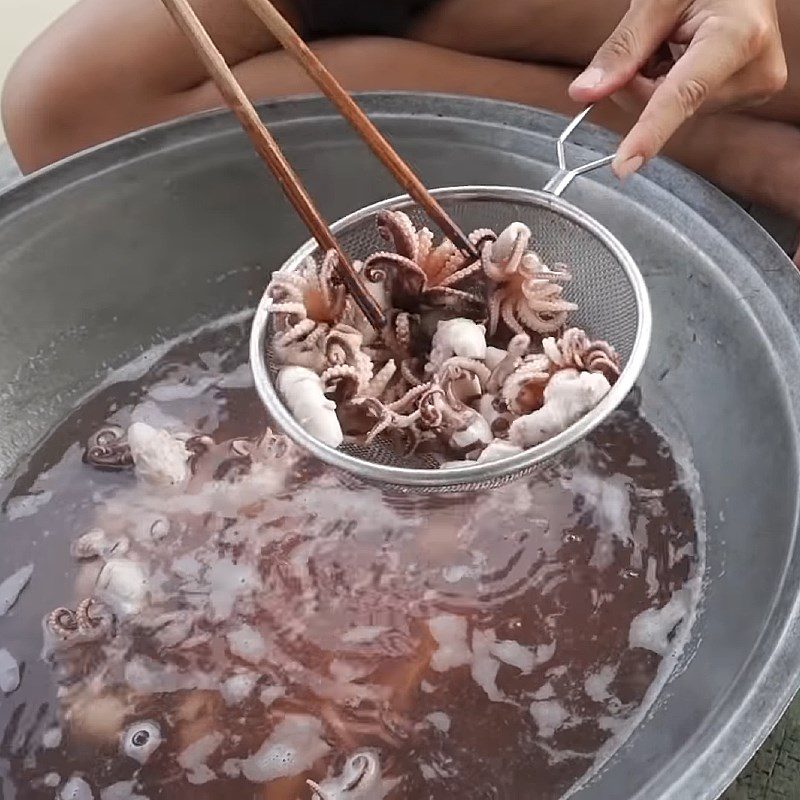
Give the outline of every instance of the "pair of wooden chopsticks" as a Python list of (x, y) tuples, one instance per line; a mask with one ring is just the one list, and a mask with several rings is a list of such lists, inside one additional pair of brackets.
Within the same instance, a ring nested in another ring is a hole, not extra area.
[[(162, 0), (164, 5), (187, 37), (217, 86), (225, 101), (250, 138), (257, 152), (277, 179), (292, 204), (321, 248), (326, 251), (335, 250), (339, 257), (340, 275), (347, 289), (374, 328), (381, 329), (385, 322), (383, 312), (367, 289), (276, 142), (262, 122), (253, 106), (187, 0)], [(275, 38), (295, 59), (366, 143), (399, 183), (467, 257), (478, 258), (476, 248), (427, 190), (423, 184), (269, 0), (245, 0)]]

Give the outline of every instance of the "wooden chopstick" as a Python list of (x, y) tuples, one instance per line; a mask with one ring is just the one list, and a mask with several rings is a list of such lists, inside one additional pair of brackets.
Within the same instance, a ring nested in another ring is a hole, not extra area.
[[(295, 59), (319, 88), (330, 100), (410, 196), (421, 206), (465, 256), (476, 260), (479, 256), (475, 246), (428, 191), (424, 185), (383, 136), (360, 108), (276, 8), (270, 0), (246, 0), (248, 5), (278, 41)], [(382, 0), (373, 0), (378, 4)]]
[(386, 322), (383, 311), (368, 290), (306, 191), (301, 181), (281, 151), (277, 143), (267, 129), (187, 0), (161, 0), (180, 28), (187, 37), (215, 83), (226, 103), (250, 138), (256, 151), (277, 179), (287, 197), (321, 248), (326, 251), (335, 250), (339, 257), (339, 274), (347, 289), (375, 330), (381, 330)]

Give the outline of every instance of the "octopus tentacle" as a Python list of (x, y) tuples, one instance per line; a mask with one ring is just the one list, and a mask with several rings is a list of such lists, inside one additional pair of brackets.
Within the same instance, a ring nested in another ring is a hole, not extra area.
[(96, 636), (108, 632), (113, 622), (113, 616), (110, 611), (105, 605), (90, 597), (83, 600), (78, 606), (75, 613), (75, 618), (80, 634)]
[(500, 314), (502, 319), (506, 326), (516, 334), (520, 334), (525, 333), (525, 328), (519, 322), (515, 313), (515, 301), (511, 297), (506, 297), (502, 302), (500, 306)]
[(290, 273), (276, 273), (268, 289), (268, 295), (272, 301), (271, 312), (278, 316), (284, 325), (292, 325), (304, 320), (308, 316), (304, 301), (302, 288), (305, 282), (300, 276)]
[(453, 356), (445, 361), (442, 365), (439, 371), (438, 376), (455, 375), (459, 370), (462, 374), (457, 377), (463, 377), (463, 373), (469, 373), (479, 380), (482, 389), (485, 389), (491, 376), (491, 372), (482, 361), (475, 359), (457, 356)]
[(375, 398), (354, 398), (352, 404), (363, 407), (369, 414), (377, 418), (377, 422), (366, 435), (365, 443), (370, 444), (381, 434), (390, 429), (401, 429), (410, 427), (415, 424), (421, 414), (418, 410), (408, 415), (400, 414), (392, 408), (385, 405)]
[(428, 278), (429, 282), (433, 285), (440, 279), (442, 272), (448, 269), (453, 259), (463, 259), (455, 245), (448, 239), (444, 239), (439, 245), (431, 250), (425, 262), (422, 266)]
[(496, 241), (497, 235), (495, 231), (489, 228), (479, 228), (471, 232), (468, 237), (471, 242), (478, 250), (482, 249), (484, 244)]
[(371, 379), (364, 391), (367, 396), (374, 397), (381, 397), (384, 393), (389, 383), (398, 371), (394, 360), (390, 359)]
[(418, 263), (419, 251), (419, 241), (416, 229), (410, 218), (404, 212), (396, 211), (384, 211), (377, 214), (378, 229), (383, 238), (391, 241), (399, 255)]
[(560, 299), (550, 299), (556, 296), (542, 294), (532, 294), (524, 300), (517, 301), (520, 305), (526, 308), (533, 313), (566, 313), (576, 310), (576, 305)]
[[(286, 298), (290, 298), (302, 300), (303, 292), (308, 280), (302, 272), (296, 273), (279, 271), (273, 274), (272, 279), (268, 288), (268, 296), (275, 299)], [(310, 263), (315, 267), (312, 258)]]
[(77, 616), (73, 610), (65, 607), (59, 607), (50, 613), (47, 618), (46, 623), (49, 630), (61, 638), (65, 638), (78, 631), (79, 627)]
[(426, 303), (435, 306), (439, 306), (455, 310), (457, 313), (466, 314), (474, 313), (482, 308), (484, 304), (482, 299), (471, 293), (450, 287), (440, 287), (436, 286), (424, 292), (421, 299)]
[(545, 353), (556, 366), (563, 368), (576, 368), (583, 371), (602, 373), (612, 385), (620, 375), (620, 359), (614, 348), (604, 341), (591, 341), (588, 336), (583, 330), (576, 328), (570, 328), (564, 332), (558, 340), (549, 337), (543, 341), (543, 349)]
[(411, 315), (406, 312), (401, 312), (395, 317), (393, 332), (394, 336), (394, 340), (403, 353), (407, 354), (411, 352), (412, 339), (411, 324)]
[(421, 420), (427, 427), (445, 434), (451, 431), (460, 430), (468, 421), (468, 415), (475, 412), (458, 402), (456, 406), (451, 405), (451, 400), (445, 388), (439, 382), (433, 382), (427, 387), (427, 391), (419, 398), (418, 409), (421, 415)]
[(425, 226), (417, 232), (418, 247), (416, 261), (427, 273), (426, 265), (433, 248), (434, 233)]
[(523, 275), (538, 277), (553, 285), (562, 286), (572, 281), (572, 275), (569, 269), (563, 264), (556, 264), (552, 268), (547, 266), (536, 253), (529, 253), (524, 259), (520, 270)]
[(307, 318), (291, 326), (274, 338), (273, 343), (276, 356), (281, 363), (307, 367), (314, 370), (322, 369), (324, 365), (324, 354), (320, 346), (321, 342), (328, 332), (330, 327), (325, 324), (316, 322), (311, 318)]
[(621, 374), (620, 361), (619, 356), (613, 348), (605, 342), (593, 342), (591, 347), (583, 357), (585, 367), (588, 372), (598, 372), (604, 375), (610, 384), (614, 384)]
[(465, 281), (481, 271), (482, 267), (481, 263), (477, 261), (461, 268), (437, 283), (437, 286), (441, 288), (453, 287)]
[(501, 318), (502, 308), (506, 298), (505, 290), (501, 289), (494, 292), (489, 300), (488, 307), (488, 332), (490, 336), (496, 334)]
[(285, 323), (290, 325), (299, 323), (307, 318), (307, 313), (304, 303), (297, 301), (289, 301), (285, 302), (274, 302), (270, 309), (273, 314), (282, 315)]
[(432, 384), (429, 383), (415, 385), (410, 389), (400, 398), (386, 407), (392, 411), (399, 411), (407, 407), (419, 399)]
[(355, 364), (361, 352), (361, 346), (363, 342), (363, 336), (359, 331), (345, 324), (339, 323), (328, 331), (325, 340), (325, 352), (328, 363), (332, 365), (341, 364)]
[[(522, 301), (518, 301), (515, 308), (516, 316), (525, 326), (537, 333), (542, 334), (546, 334), (553, 333), (561, 329), (566, 321), (568, 312), (566, 311), (554, 311), (549, 308), (541, 310), (533, 309)], [(553, 303), (546, 306), (552, 307)]]
[(424, 383), (424, 380), (418, 377), (414, 369), (419, 367), (419, 360), (414, 358), (408, 358), (410, 359), (405, 359), (401, 362), (400, 371), (402, 377), (411, 387), (415, 387)]
[(410, 259), (397, 253), (385, 252), (379, 252), (370, 256), (364, 263), (363, 275), (369, 281), (375, 283), (384, 281), (389, 278), (394, 291), (399, 291), (408, 296), (415, 297), (423, 290), (427, 282), (427, 276), (423, 269)]
[(292, 345), (306, 338), (316, 330), (319, 324), (308, 318), (306, 318), (287, 329), (284, 333), (277, 337), (276, 341), (282, 345)]
[(506, 355), (492, 371), (486, 385), (487, 391), (491, 394), (496, 394), (507, 379), (520, 365), (524, 356), (529, 351), (531, 340), (527, 333), (518, 334), (512, 338), (507, 348)]
[(532, 236), (531, 229), (521, 223), (514, 223), (502, 232), (492, 247), (492, 263), (506, 276), (516, 273), (523, 265), (529, 243)]
[(363, 385), (361, 377), (357, 368), (347, 364), (339, 364), (328, 368), (322, 373), (321, 378), (325, 394), (336, 394), (339, 399), (348, 399), (354, 397), (362, 391)]
[(131, 449), (124, 431), (121, 427), (112, 425), (100, 429), (90, 438), (83, 456), (83, 461), (95, 468), (114, 471), (132, 468), (134, 463)]

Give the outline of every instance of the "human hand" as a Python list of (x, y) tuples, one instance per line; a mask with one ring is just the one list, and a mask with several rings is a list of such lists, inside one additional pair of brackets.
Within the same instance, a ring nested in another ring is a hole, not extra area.
[[(760, 104), (783, 88), (787, 79), (787, 70), (777, 18), (776, 0), (632, 0), (630, 8), (614, 32), (598, 51), (591, 64), (570, 86), (570, 96), (576, 101), (590, 103), (609, 97), (622, 89), (633, 93), (644, 107), (637, 122), (622, 142), (612, 167), (619, 178), (624, 178), (635, 172), (647, 161), (657, 155), (682, 123), (698, 111)], [(666, 74), (654, 80), (644, 77), (640, 72), (666, 42), (686, 47)]]

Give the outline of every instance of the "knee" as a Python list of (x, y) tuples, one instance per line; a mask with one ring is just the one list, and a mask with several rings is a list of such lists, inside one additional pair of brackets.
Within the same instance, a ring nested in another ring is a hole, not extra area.
[[(0, 108), (8, 143), (23, 172), (29, 172), (52, 163), (78, 149), (75, 145), (80, 138), (81, 123), (92, 110), (85, 107), (86, 93), (79, 89), (80, 67), (74, 63), (65, 71), (61, 53), (36, 43), (25, 51), (13, 66), (6, 81), (0, 101)], [(74, 54), (75, 61), (79, 61), (79, 54)]]
[(46, 37), (28, 48), (13, 66), (5, 84), (0, 102), (0, 110), (9, 146), (21, 169), (27, 173), (125, 132), (129, 117), (136, 103), (131, 90), (117, 70), (98, 63), (91, 50), (83, 51), (60, 41), (58, 37)]
[(56, 77), (58, 65), (50, 53), (43, 53), (37, 45), (33, 45), (17, 60), (7, 78), (0, 101), (3, 123), (10, 148), (24, 172), (29, 172), (50, 163), (63, 155), (60, 140), (64, 135), (65, 128), (71, 122), (69, 86)]

